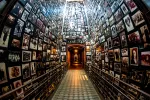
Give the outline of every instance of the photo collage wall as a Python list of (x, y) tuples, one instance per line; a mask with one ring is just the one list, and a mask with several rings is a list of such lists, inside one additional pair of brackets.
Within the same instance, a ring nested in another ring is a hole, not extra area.
[[(137, 2), (133, 2), (137, 0), (104, 0), (103, 4), (104, 4), (105, 8), (111, 8), (111, 9), (105, 11), (107, 14), (102, 16), (100, 20), (102, 24), (99, 33), (99, 43), (100, 51), (96, 52), (96, 61), (99, 63), (102, 70), (108, 73), (112, 76), (120, 79), (127, 83), (131, 84), (135, 87), (143, 90), (149, 93), (148, 89), (150, 89), (149, 85), (150, 83), (150, 32), (149, 27), (147, 21), (145, 17), (138, 7)], [(130, 91), (129, 89), (129, 92), (131, 92), (135, 95), (137, 95), (136, 92)]]
[[(56, 39), (55, 35), (53, 35), (49, 29), (48, 24), (47, 24), (49, 20), (45, 17), (40, 8), (40, 1), (36, 0), (18, 0), (18, 1), (12, 9), (8, 15), (4, 25), (3, 29), (0, 33), (0, 95), (1, 95), (26, 83), (45, 73), (50, 70), (50, 62), (52, 61), (51, 56), (51, 49), (52, 49), (51, 45), (55, 43), (53, 41), (57, 42), (56, 41)], [(23, 88), (17, 91), (16, 92), (16, 97), (22, 94), (21, 98), (22, 97), (23, 97), (26, 90)], [(0, 0), (0, 5), (5, 2), (2, 1), (8, 1), (6, 0), (2, 0), (1, 2)], [(56, 58), (52, 59), (56, 61)], [(0, 10), (1, 12), (1, 8), (0, 6)]]
[(67, 57), (66, 59), (67, 51), (67, 43), (66, 42), (62, 42), (61, 45), (61, 62), (66, 62), (66, 61)]

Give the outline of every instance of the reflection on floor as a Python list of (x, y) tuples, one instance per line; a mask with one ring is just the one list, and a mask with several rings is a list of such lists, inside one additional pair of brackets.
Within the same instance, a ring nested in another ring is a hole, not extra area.
[(71, 64), (71, 68), (69, 69), (83, 69), (83, 65), (78, 63), (76, 64)]
[(52, 100), (100, 100), (100, 99), (90, 80), (88, 78), (84, 70), (69, 70), (66, 75), (59, 87), (55, 94), (54, 95)]

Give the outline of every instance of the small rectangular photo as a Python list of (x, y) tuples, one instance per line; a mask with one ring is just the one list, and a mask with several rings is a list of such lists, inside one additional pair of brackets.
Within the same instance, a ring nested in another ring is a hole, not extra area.
[(16, 48), (20, 48), (20, 40), (19, 40), (15, 38), (13, 38), (11, 45), (11, 46)]
[(31, 61), (31, 51), (22, 51), (22, 62), (27, 62)]
[(141, 52), (141, 65), (146, 66), (150, 66), (150, 51), (145, 51)]
[(118, 21), (123, 17), (123, 14), (120, 8), (119, 8), (114, 15), (117, 22)]
[(36, 51), (33, 51), (32, 54), (32, 60), (36, 60)]
[(145, 21), (142, 14), (141, 15), (141, 11), (137, 11), (132, 17), (133, 21), (135, 25), (136, 26), (137, 26), (143, 23), (144, 21), (145, 23)]
[(128, 46), (127, 45), (127, 40), (125, 32), (124, 32), (120, 33), (121, 46), (124, 47)]
[[(22, 86), (22, 81), (20, 80), (18, 80), (14, 82), (13, 83), (15, 89), (21, 86)], [(22, 94), (24, 94), (23, 88), (20, 89), (16, 91), (16, 95), (19, 96)]]
[(147, 25), (145, 25), (140, 28), (142, 36), (143, 42), (146, 43), (150, 43), (150, 32)]
[(113, 37), (117, 36), (117, 29), (115, 25), (114, 24), (111, 28), (112, 36)]
[(35, 25), (37, 20), (37, 16), (32, 12), (30, 12), (30, 14), (28, 18), (29, 22), (30, 21)]
[(26, 34), (23, 35), (22, 45), (22, 49), (28, 50), (29, 46), (30, 35)]
[(120, 58), (120, 49), (118, 48), (119, 49), (114, 49), (114, 54), (115, 60), (116, 62), (120, 62), (121, 61)]
[(9, 79), (13, 79), (21, 76), (21, 66), (14, 66), (12, 67), (8, 67), (9, 77)]
[(117, 79), (120, 79), (120, 75), (119, 74), (115, 74), (115, 78), (118, 78), (113, 81), (115, 82), (114, 83), (117, 85), (119, 85), (119, 81)]
[(43, 42), (42, 39), (39, 39), (38, 47), (38, 51), (39, 49), (41, 52), (42, 48), (43, 44), (42, 46)]
[(119, 72), (117, 73), (121, 73), (121, 63), (114, 63), (114, 71)]
[(133, 45), (138, 45), (142, 42), (141, 41), (140, 35), (138, 31), (134, 32), (128, 35), (128, 40), (130, 45), (135, 46)]
[(8, 61), (13, 63), (14, 62), (20, 62), (21, 58), (20, 57), (20, 51), (9, 51), (8, 57)]
[(133, 24), (129, 15), (127, 15), (123, 18), (127, 31), (128, 32), (132, 31), (134, 28)]
[(110, 25), (113, 25), (115, 21), (115, 19), (113, 15), (112, 15), (109, 20)]
[(66, 61), (66, 56), (64, 55), (61, 56), (61, 61), (64, 62)]
[(30, 12), (32, 8), (32, 6), (28, 3), (26, 3), (25, 8), (26, 9)]
[(124, 56), (128, 56), (128, 48), (125, 48), (121, 49), (121, 55)]
[(34, 27), (28, 20), (25, 25), (25, 32), (31, 35), (33, 35), (34, 29)]
[(14, 34), (14, 35), (18, 37), (21, 37), (22, 29), (23, 31), (24, 22), (20, 19), (19, 18), (15, 27)]
[(115, 12), (119, 6), (117, 1), (114, 1), (111, 7), (113, 13), (114, 12)]
[(114, 47), (119, 47), (120, 45), (120, 41), (119, 37), (117, 37), (112, 40), (113, 46)]
[(6, 50), (2, 49), (0, 49), (0, 62), (4, 62), (7, 58), (7, 54), (8, 52)]
[(7, 78), (6, 69), (6, 64), (4, 62), (0, 62), (0, 84), (2, 84), (6, 82), (7, 82)]
[(129, 11), (126, 5), (123, 3), (121, 6), (121, 9), (123, 12), (125, 16), (128, 12), (129, 14)]
[(137, 6), (133, 0), (125, 0), (126, 3), (131, 12), (135, 11), (137, 8)]
[(118, 33), (124, 30), (125, 28), (125, 27), (122, 20), (117, 24), (116, 23), (117, 33)]
[(62, 46), (62, 50), (60, 51), (66, 51), (66, 46)]
[(138, 66), (139, 60), (138, 56), (139, 58), (138, 53), (138, 47), (132, 47), (134, 48), (130, 48), (130, 65)]
[(30, 43), (30, 49), (37, 50), (38, 41), (37, 38), (31, 38)]
[(25, 64), (22, 64), (22, 71), (23, 79), (26, 79), (30, 77), (30, 68), (29, 63)]
[(12, 27), (14, 24), (16, 20), (17, 19), (13, 16), (9, 14), (5, 23), (6, 26)]
[(129, 57), (122, 57), (122, 66), (121, 70), (124, 71), (128, 72), (126, 71), (128, 71), (129, 63)]
[(11, 30), (11, 28), (6, 26), (4, 26), (3, 30), (0, 34), (0, 47), (6, 47), (7, 49), (8, 46), (9, 38)]
[(29, 15), (29, 11), (28, 13), (25, 9), (24, 11), (21, 18), (23, 21), (26, 21)]
[(36, 62), (31, 62), (30, 65), (31, 71), (31, 75), (35, 75), (36, 73)]

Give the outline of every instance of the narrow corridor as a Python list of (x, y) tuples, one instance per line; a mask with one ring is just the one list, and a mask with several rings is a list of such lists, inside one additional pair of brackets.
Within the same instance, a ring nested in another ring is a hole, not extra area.
[(100, 99), (90, 80), (88, 78), (84, 70), (69, 70), (63, 80), (59, 87), (54, 95), (52, 100), (100, 100)]

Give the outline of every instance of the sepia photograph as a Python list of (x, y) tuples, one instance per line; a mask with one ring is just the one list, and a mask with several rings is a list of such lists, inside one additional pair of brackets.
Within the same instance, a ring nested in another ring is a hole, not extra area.
[(15, 27), (14, 34), (14, 35), (18, 37), (21, 37), (22, 29), (23, 31), (24, 22), (20, 19), (19, 18)]
[(26, 21), (29, 15), (29, 14), (25, 9), (24, 11), (21, 18), (23, 21)]
[(32, 54), (32, 60), (36, 60), (36, 51), (33, 51)]
[(12, 29), (6, 26), (4, 26), (3, 30), (0, 34), (0, 47), (8, 47), (9, 38), (11, 30)]
[(138, 56), (139, 58), (138, 53), (138, 48), (136, 47), (132, 48), (130, 48), (130, 65), (138, 66), (139, 60), (139, 59)]
[(13, 38), (11, 45), (11, 46), (16, 48), (20, 48), (20, 40)]
[(138, 31), (137, 31), (135, 32), (134, 32), (128, 35), (128, 37), (129, 45), (135, 46), (133, 45), (138, 45), (142, 42), (141, 41), (140, 35)]
[(23, 36), (22, 45), (22, 49), (28, 50), (29, 46), (30, 35), (24, 34)]
[(124, 3), (121, 5), (121, 9), (125, 16), (129, 11), (126, 5)]
[(128, 48), (125, 48), (121, 49), (121, 55), (124, 56), (128, 56)]
[(31, 61), (31, 51), (22, 51), (22, 62), (27, 62)]
[(125, 0), (126, 3), (131, 12), (135, 11), (137, 8), (136, 4), (135, 3), (133, 0)]
[(35, 75), (36, 73), (36, 62), (31, 62), (30, 65), (31, 71), (31, 75)]
[(134, 28), (133, 24), (129, 15), (127, 15), (123, 18), (127, 31), (128, 32), (129, 32), (134, 29)]
[(146, 66), (150, 66), (150, 51), (145, 51), (141, 52), (141, 65)]
[(22, 71), (23, 79), (26, 79), (30, 77), (30, 68), (29, 63), (25, 64), (22, 64)]
[(41, 52), (42, 48), (42, 43), (43, 45), (42, 41), (43, 43), (42, 39), (39, 39), (38, 47), (38, 51), (39, 49)]
[[(22, 81), (20, 80), (18, 80), (14, 82), (13, 83), (15, 89), (21, 86), (22, 86)], [(16, 91), (16, 95), (18, 96), (22, 94), (24, 94), (23, 88), (20, 89)]]
[(120, 75), (119, 74), (115, 74), (115, 78), (118, 78), (113, 81), (115, 82), (114, 83), (117, 85), (119, 85), (119, 81), (117, 79), (120, 79)]
[(129, 63), (129, 57), (122, 57), (122, 66), (121, 70), (124, 72), (127, 72), (128, 71)]
[(115, 60), (116, 62), (120, 62), (120, 49), (118, 48), (119, 49), (114, 49), (114, 54)]
[(8, 57), (8, 61), (13, 62), (19, 62), (21, 60), (20, 56), (20, 52), (18, 51), (9, 51)]
[(142, 36), (142, 39), (144, 43), (150, 43), (150, 32), (147, 26), (148, 25), (145, 25), (140, 28)]
[(12, 67), (8, 67), (9, 77), (9, 79), (13, 79), (21, 76), (21, 66), (14, 66)]
[(119, 47), (120, 46), (120, 42), (119, 37), (117, 37), (112, 40), (113, 46), (114, 47)]
[(65, 62), (66, 60), (66, 56), (64, 55), (62, 56), (61, 57), (61, 61)]
[(1, 62), (0, 63), (0, 84), (2, 84), (6, 82), (7, 82), (7, 76), (6, 71), (6, 67), (5, 63)]
[(145, 23), (145, 21), (142, 14), (141, 15), (141, 11), (137, 11), (132, 17), (133, 21), (135, 25), (136, 26), (142, 24), (144, 21)]
[(121, 46), (124, 47), (128, 46), (127, 45), (127, 40), (125, 32), (124, 32), (120, 33)]

